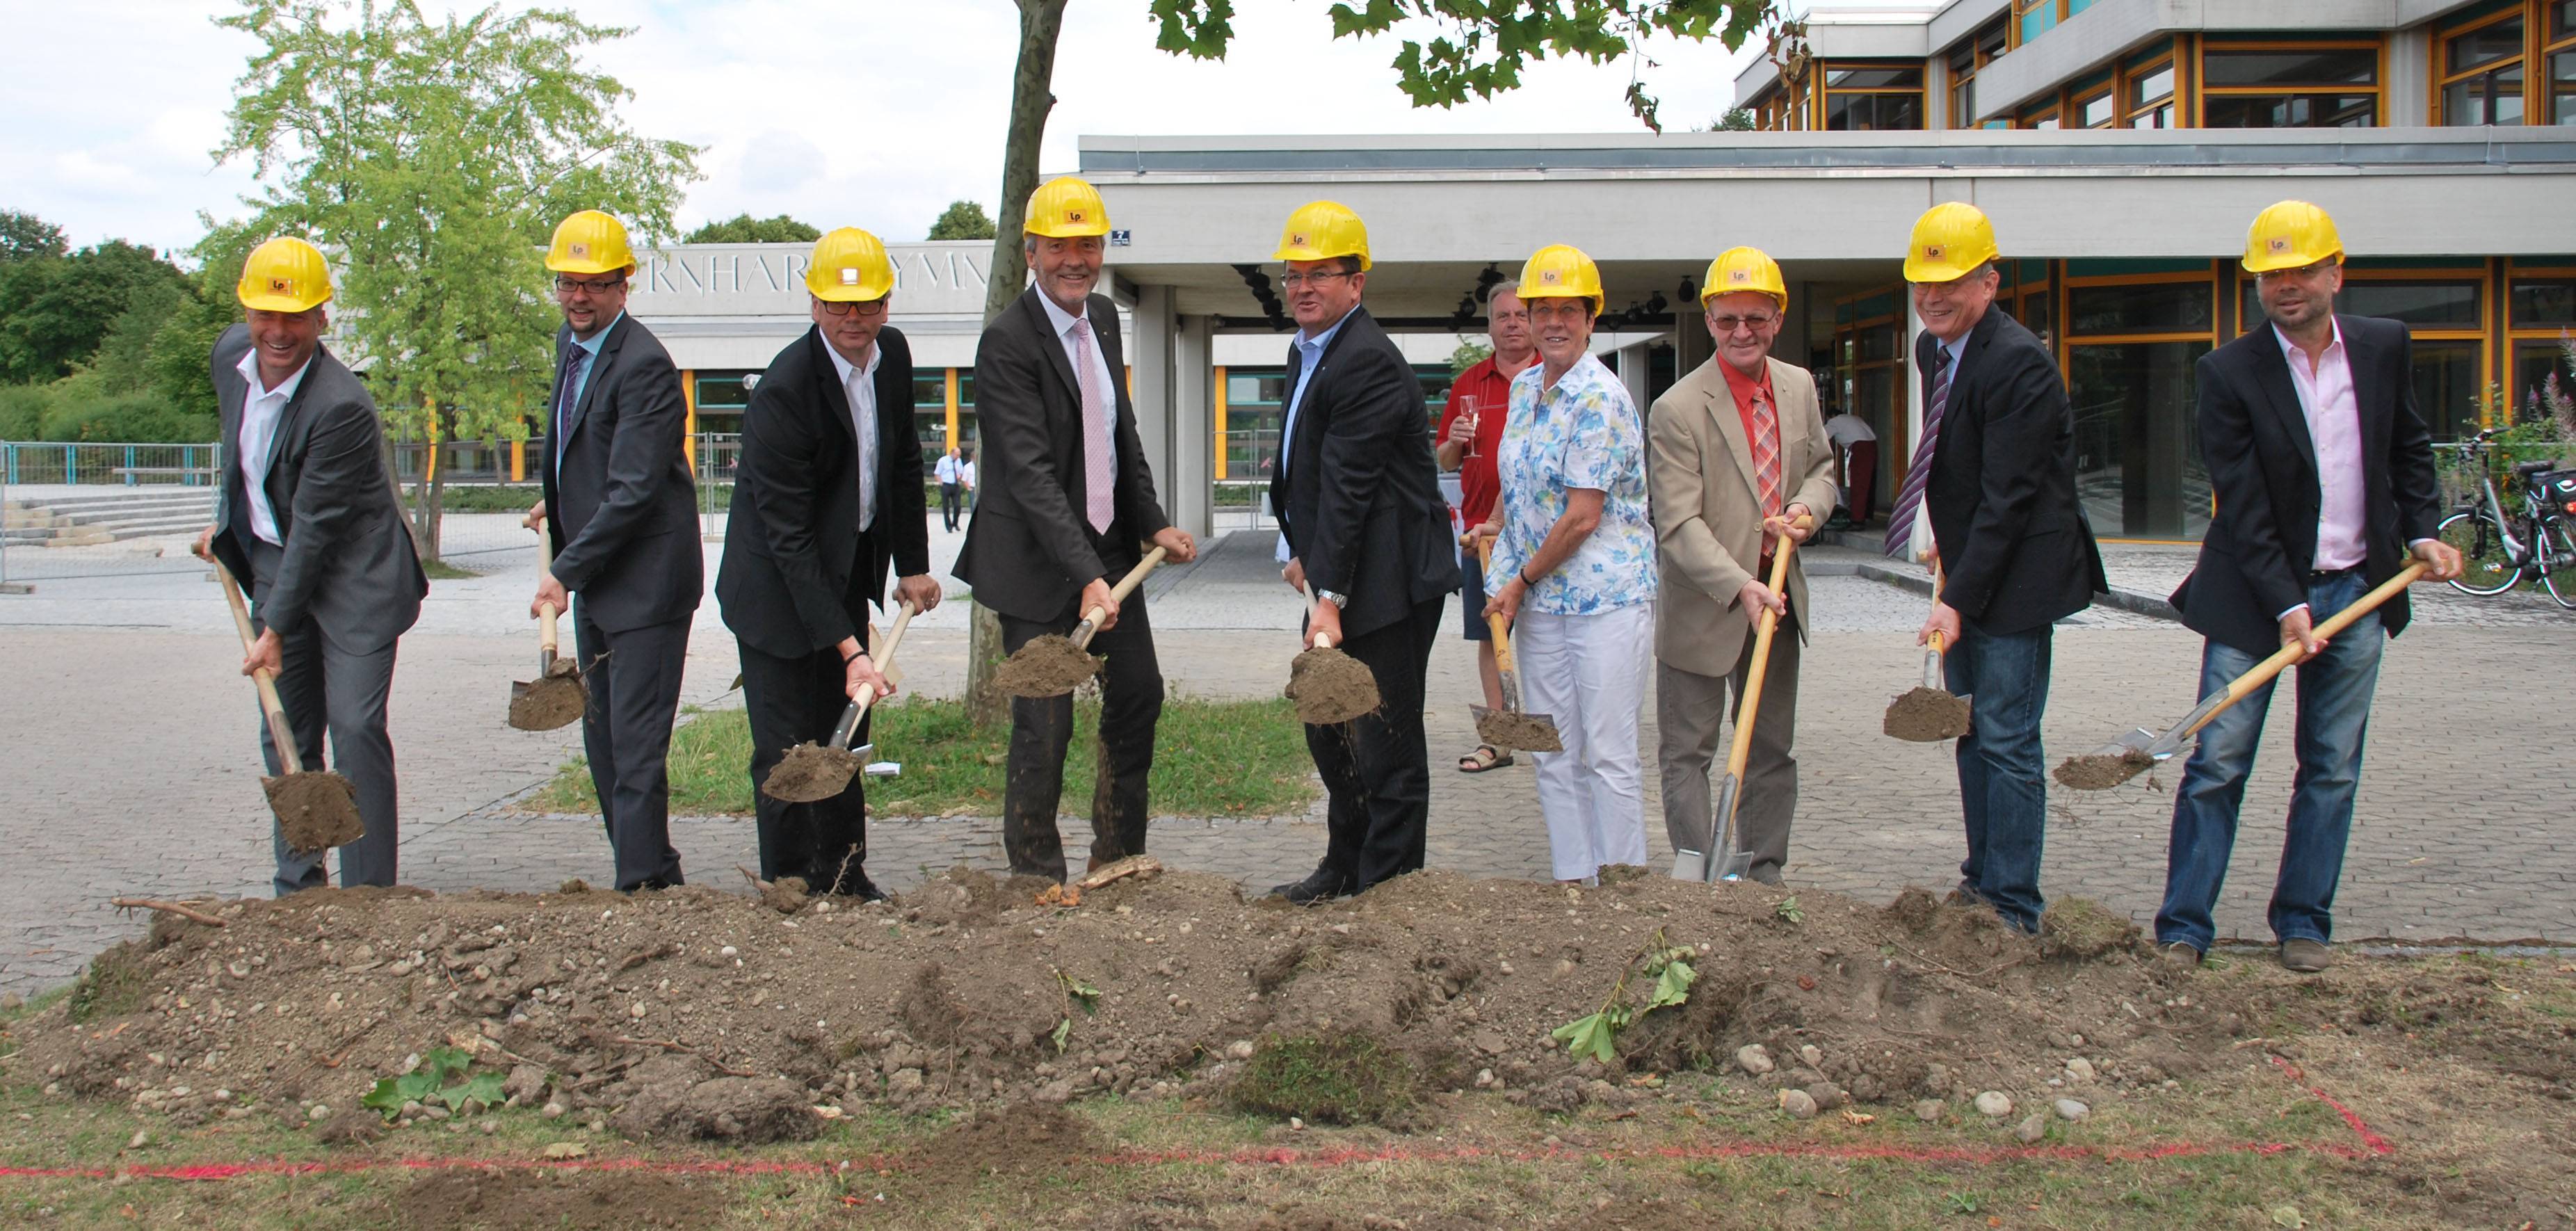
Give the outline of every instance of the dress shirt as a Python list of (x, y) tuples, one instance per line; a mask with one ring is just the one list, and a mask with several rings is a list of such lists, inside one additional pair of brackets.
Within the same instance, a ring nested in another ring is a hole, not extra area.
[(935, 465), (935, 480), (943, 485), (959, 483), (960, 479), (960, 460), (954, 457), (942, 456)]
[(1771, 442), (1775, 454), (1779, 452), (1777, 398), (1773, 391), (1767, 359), (1760, 378), (1748, 377), (1721, 357), (1719, 366), (1739, 415), (1739, 421), (1745, 432), (1749, 448), (1756, 447), (1756, 442), (1753, 407), (1756, 396), (1772, 405), (1774, 421)]
[(2312, 440), (2317, 462), (2320, 497), (2320, 517), (2312, 569), (2323, 573), (2360, 565), (2366, 559), (2364, 454), (2354, 382), (2339, 324), (2330, 320), (2331, 340), (2312, 367), (2306, 351), (2274, 325), (2275, 337), (2283, 349)]
[(881, 347), (871, 344), (864, 368), (854, 366), (827, 342), (825, 348), (837, 372), (847, 399), (857, 446), (857, 465), (861, 504), (859, 529), (863, 532), (872, 527), (877, 511), (876, 472), (879, 447), (877, 406), (874, 379), (882, 354)]
[(273, 458), (277, 434), (285, 410), (310, 367), (310, 358), (274, 390), (262, 389), (257, 363), (258, 351), (255, 345), (241, 360), (237, 368), (246, 384), (245, 404), (241, 415), (238, 467), (242, 477), (253, 535), (266, 543), (282, 546), (282, 535), (264, 483)]
[[(1107, 364), (1095, 330), (1089, 358), (1091, 368), (1108, 403), (1103, 409), (1110, 472), (1114, 475), (1117, 469), (1116, 440), (1117, 412), (1115, 402), (1117, 386)], [(1077, 404), (1079, 397), (1079, 369), (1085, 360), (1072, 330), (1079, 320), (1088, 320), (1087, 311), (1081, 318), (1065, 311), (1051, 298), (1041, 292), (1039, 299), (1077, 377)]]
[[(1301, 332), (1292, 342), (1300, 357), (1298, 376), (1284, 415), (1279, 448), (1278, 469), (1285, 470), (1286, 459), (1291, 456), (1297, 413), (1308, 385), (1330, 343), (1348, 317), (1347, 312), (1331, 325), (1311, 337)], [(1279, 538), (1275, 555), (1277, 562), (1286, 563), (1293, 557), (1283, 533)]]
[[(586, 352), (587, 356), (568, 391), (571, 407), (578, 407), (589, 378), (598, 366), (599, 356), (607, 334), (623, 316), (622, 310), (609, 323), (586, 338), (575, 336), (574, 345)], [(551, 442), (557, 474), (560, 475), (560, 462), (571, 432), (563, 431)], [(570, 421), (568, 414), (565, 419), (568, 426)]]

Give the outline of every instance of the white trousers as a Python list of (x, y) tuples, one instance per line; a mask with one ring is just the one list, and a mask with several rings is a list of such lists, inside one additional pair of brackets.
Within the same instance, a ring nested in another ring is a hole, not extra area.
[(1646, 861), (1639, 724), (1641, 707), (1653, 663), (1654, 605), (1650, 602), (1588, 615), (1553, 615), (1523, 610), (1516, 620), (1514, 641), (1524, 710), (1552, 717), (1565, 751), (1533, 755), (1541, 811), (1549, 833), (1554, 878), (1577, 881), (1613, 864), (1643, 865)]

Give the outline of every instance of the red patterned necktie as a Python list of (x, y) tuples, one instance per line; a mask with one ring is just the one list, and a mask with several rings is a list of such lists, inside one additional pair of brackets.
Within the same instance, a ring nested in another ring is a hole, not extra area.
[(1095, 533), (1105, 533), (1114, 515), (1113, 480), (1107, 440), (1107, 392), (1095, 368), (1092, 329), (1087, 316), (1078, 318), (1072, 327), (1076, 343), (1076, 369), (1080, 390), (1085, 463), (1086, 497), (1086, 517)]
[[(1756, 388), (1752, 403), (1752, 449), (1759, 501), (1765, 519), (1779, 516), (1783, 510), (1780, 486), (1780, 469), (1778, 421), (1775, 407), (1766, 392)], [(1763, 553), (1770, 556), (1776, 547), (1776, 535), (1765, 533)]]

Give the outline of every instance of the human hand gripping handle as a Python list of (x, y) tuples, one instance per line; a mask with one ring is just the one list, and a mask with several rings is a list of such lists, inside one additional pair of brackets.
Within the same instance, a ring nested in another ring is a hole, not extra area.
[[(921, 609), (910, 600), (905, 600), (899, 608), (897, 617), (882, 647), (882, 655), (863, 676), (847, 680), (848, 694), (852, 699), (834, 733), (831, 747), (846, 750), (861, 720), (874, 701), (895, 692), (893, 684), (883, 673), (891, 665), (911, 619)], [(863, 655), (851, 660), (849, 665), (854, 668), (869, 661), (868, 656)]]
[[(264, 665), (250, 670), (282, 768), (290, 775), (302, 772), (299, 752), (276, 689), (274, 670)], [(246, 605), (239, 584), (219, 559), (214, 566), (227, 599), (246, 656), (256, 657), (255, 640)]]
[(1114, 586), (1101, 593), (1095, 593), (1102, 580), (1097, 578), (1085, 588), (1082, 598), (1084, 618), (1067, 638), (1078, 648), (1086, 648), (1095, 633), (1114, 626), (1119, 607), (1149, 573), (1172, 553), (1166, 546), (1155, 546)]
[(2327, 641), (2433, 570), (2433, 563), (2420, 559), (2315, 627), (2307, 640), (2287, 640), (2281, 649), (2229, 683), (2224, 689), (2203, 700), (2184, 724), (2182, 734), (2187, 737), (2201, 730), (2220, 713), (2278, 676), (2285, 669), (2314, 655), (2307, 642), (2312, 641), (2320, 651)]

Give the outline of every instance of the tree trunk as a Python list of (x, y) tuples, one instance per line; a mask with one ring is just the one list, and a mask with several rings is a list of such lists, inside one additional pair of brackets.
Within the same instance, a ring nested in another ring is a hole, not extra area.
[[(989, 324), (1019, 296), (1025, 284), (1021, 247), (1026, 199), (1035, 188), (1043, 133), (1052, 106), (1051, 77), (1066, 0), (1019, 0), (1021, 27), (993, 252), (991, 257), (984, 319)], [(1007, 700), (992, 687), (992, 676), (1001, 659), (1001, 636), (996, 615), (980, 604), (971, 605), (967, 698), (968, 713), (979, 726), (997, 723), (1007, 718)]]

